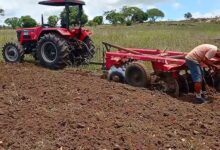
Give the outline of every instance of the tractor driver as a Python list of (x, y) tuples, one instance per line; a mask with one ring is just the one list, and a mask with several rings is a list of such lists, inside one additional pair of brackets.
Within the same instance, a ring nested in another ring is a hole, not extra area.
[(220, 57), (220, 52), (217, 47), (217, 46), (209, 44), (203, 44), (196, 47), (190, 52), (186, 55), (186, 64), (188, 67), (191, 73), (191, 76), (194, 83), (194, 90), (196, 94), (196, 98), (194, 102), (194, 103), (199, 104), (205, 103), (208, 102), (206, 97), (205, 94), (205, 87), (203, 92), (201, 88), (206, 86), (203, 79), (204, 79), (203, 72), (202, 68), (201, 68), (200, 64), (203, 63), (212, 68), (213, 69), (219, 69), (219, 66), (217, 66), (210, 61), (210, 59), (214, 58), (216, 56)]

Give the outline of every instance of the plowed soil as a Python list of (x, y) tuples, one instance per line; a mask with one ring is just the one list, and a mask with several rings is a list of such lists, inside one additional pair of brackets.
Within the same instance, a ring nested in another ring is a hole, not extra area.
[(87, 72), (74, 69), (66, 69), (62, 71), (53, 71), (41, 68), (31, 64), (16, 64), (12, 65), (0, 63), (0, 150), (84, 150), (133, 150), (138, 149), (142, 150), (167, 149), (190, 149), (207, 150), (211, 149), (215, 150), (220, 149), (220, 94), (215, 93), (214, 102), (210, 104), (196, 105), (191, 102), (193, 96), (184, 96), (178, 99), (173, 98), (165, 94), (155, 91), (131, 87), (127, 85), (109, 82), (92, 73)]

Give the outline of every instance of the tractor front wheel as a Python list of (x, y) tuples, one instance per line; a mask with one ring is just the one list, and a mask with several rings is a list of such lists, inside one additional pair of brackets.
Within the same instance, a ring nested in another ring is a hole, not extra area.
[(23, 61), (24, 57), (24, 49), (23, 51), (22, 46), (16, 43), (6, 43), (3, 48), (2, 54), (5, 61), (5, 62), (12, 63), (21, 63)]
[(40, 39), (37, 45), (37, 58), (39, 62), (39, 64), (47, 68), (54, 69), (62, 69), (68, 65), (69, 57), (69, 47), (65, 39), (53, 34), (46, 34)]

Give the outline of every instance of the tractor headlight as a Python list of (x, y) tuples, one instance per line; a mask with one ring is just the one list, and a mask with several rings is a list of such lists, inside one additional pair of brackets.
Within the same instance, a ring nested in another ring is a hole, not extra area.
[(26, 39), (31, 39), (31, 38), (33, 35), (34, 30), (23, 30), (23, 38)]
[(28, 36), (29, 35), (29, 31), (28, 30), (24, 30), (23, 33), (24, 36)]

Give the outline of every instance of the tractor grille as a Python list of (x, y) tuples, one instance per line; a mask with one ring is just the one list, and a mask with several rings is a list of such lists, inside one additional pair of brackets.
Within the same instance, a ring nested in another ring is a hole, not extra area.
[(26, 39), (31, 39), (31, 36), (29, 35), (24, 35), (23, 38)]
[(17, 37), (18, 41), (20, 41), (21, 33), (21, 31), (17, 31)]

